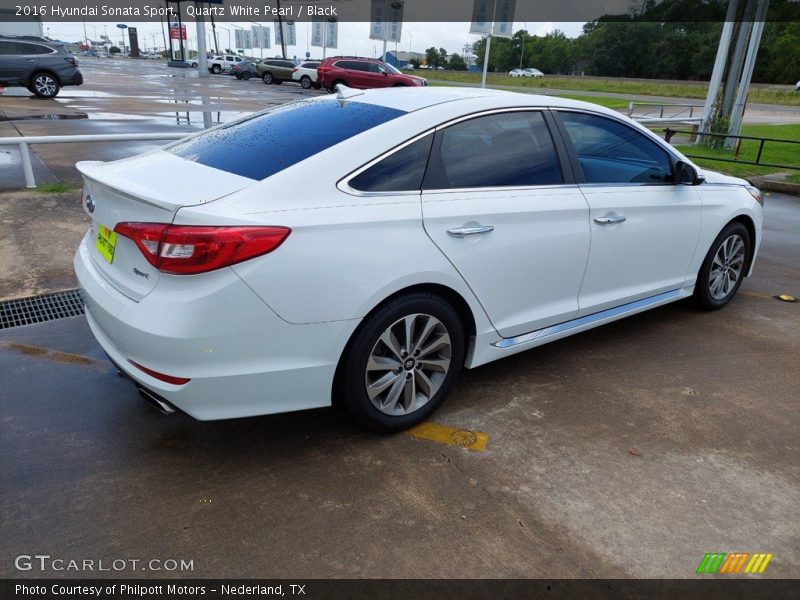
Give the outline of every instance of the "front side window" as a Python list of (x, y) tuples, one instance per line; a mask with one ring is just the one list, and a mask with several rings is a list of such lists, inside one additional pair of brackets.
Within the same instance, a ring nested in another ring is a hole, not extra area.
[(356, 190), (368, 192), (383, 192), (416, 191), (420, 190), (428, 159), (433, 138), (431, 134), (406, 146), (382, 160), (349, 181), (349, 186)]
[(456, 124), (439, 132), (440, 139), (438, 153), (434, 151), (424, 187), (430, 189), (548, 185), (564, 183), (562, 173), (551, 135), (541, 112), (512, 112), (489, 115)]
[(659, 184), (670, 183), (674, 181), (671, 162), (667, 152), (635, 129), (612, 119), (583, 113), (561, 112), (560, 116), (576, 152), (587, 183), (630, 183)]
[(360, 133), (405, 114), (403, 111), (383, 106), (354, 102), (319, 100), (293, 103), (216, 128), (166, 147), (167, 151), (182, 158), (213, 168), (257, 180), (262, 180), (288, 167)]

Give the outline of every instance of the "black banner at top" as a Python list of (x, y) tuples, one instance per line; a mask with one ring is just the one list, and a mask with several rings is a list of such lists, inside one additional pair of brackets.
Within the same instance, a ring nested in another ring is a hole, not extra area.
[(215, 0), (202, 2), (191, 0), (0, 0), (0, 21), (83, 22), (154, 22), (177, 19), (179, 10), (183, 21), (192, 21), (201, 18), (224, 22), (268, 22), (281, 16), (287, 20), (303, 22), (319, 18), (350, 22), (367, 22), (382, 14), (402, 14), (403, 22), (474, 22), (507, 20), (509, 15), (514, 22), (580, 22), (607, 20), (657, 22), (754, 21), (760, 4), (769, 3), (765, 21), (800, 21), (800, 0)]

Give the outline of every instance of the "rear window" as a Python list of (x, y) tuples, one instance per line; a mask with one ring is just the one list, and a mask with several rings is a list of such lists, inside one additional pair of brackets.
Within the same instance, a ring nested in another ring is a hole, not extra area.
[(364, 103), (323, 100), (300, 102), (288, 105), (212, 130), (166, 148), (171, 153), (185, 159), (213, 168), (256, 180), (262, 180), (288, 167), (351, 137), (403, 115), (405, 111)]

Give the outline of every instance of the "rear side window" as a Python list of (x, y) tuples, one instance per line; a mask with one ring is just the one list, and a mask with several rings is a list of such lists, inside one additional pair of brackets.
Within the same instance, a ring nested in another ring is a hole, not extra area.
[(215, 129), (167, 147), (166, 150), (182, 158), (213, 168), (256, 180), (264, 179), (288, 167), (349, 138), (405, 114), (406, 112), (386, 107), (356, 102), (344, 102), (325, 100), (297, 102)]
[(15, 44), (12, 42), (0, 41), (0, 55), (11, 55), (15, 53), (14, 48)]
[(542, 113), (533, 112), (511, 112), (478, 117), (449, 127), (436, 134), (440, 136), (438, 152), (434, 150), (424, 188), (432, 189), (548, 185), (563, 183), (563, 177), (553, 142)]
[(382, 160), (349, 181), (349, 186), (356, 190), (367, 192), (382, 192), (415, 191), (420, 190), (428, 159), (433, 138), (432, 134), (406, 146)]
[(303, 68), (312, 69), (317, 69), (320, 63), (314, 62), (306, 62), (308, 63), (304, 63), (301, 65)]
[(582, 113), (561, 112), (560, 116), (576, 152), (587, 183), (630, 183), (663, 184), (673, 182), (672, 166), (667, 152), (641, 133), (630, 127), (611, 119)]

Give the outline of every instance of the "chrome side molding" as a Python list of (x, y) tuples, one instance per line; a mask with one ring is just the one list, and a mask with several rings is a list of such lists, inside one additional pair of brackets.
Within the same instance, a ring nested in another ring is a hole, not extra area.
[(681, 289), (675, 289), (643, 299), (572, 320), (511, 338), (504, 338), (491, 344), (492, 346), (503, 349), (508, 348), (532, 341), (541, 339), (600, 321), (607, 318), (620, 316), (660, 302), (678, 297), (681, 293)]

